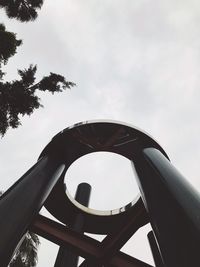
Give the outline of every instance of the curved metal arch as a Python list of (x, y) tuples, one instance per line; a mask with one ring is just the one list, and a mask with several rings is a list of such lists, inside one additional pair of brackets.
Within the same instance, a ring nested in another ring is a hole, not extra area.
[[(124, 123), (112, 121), (103, 121), (88, 121), (76, 124), (65, 129), (56, 135), (48, 145), (43, 150), (39, 158), (43, 157), (50, 154), (58, 155), (65, 165), (65, 172), (60, 179), (52, 191), (45, 205), (48, 211), (60, 221), (67, 225), (71, 225), (77, 213), (83, 214), (85, 224), (84, 231), (92, 233), (105, 234), (115, 231), (118, 227), (133, 216), (139, 206), (143, 209), (143, 203), (137, 198), (125, 206), (121, 207), (118, 209), (107, 211), (99, 211), (87, 208), (78, 203), (72, 198), (68, 192), (65, 192), (64, 181), (65, 174), (72, 163), (79, 158), (87, 154), (100, 151), (112, 152), (121, 155), (125, 157), (134, 163), (134, 159), (144, 148), (153, 147), (157, 149), (167, 158), (168, 158), (167, 154), (155, 140), (147, 134), (136, 128)], [(147, 221), (144, 217), (143, 221)]]

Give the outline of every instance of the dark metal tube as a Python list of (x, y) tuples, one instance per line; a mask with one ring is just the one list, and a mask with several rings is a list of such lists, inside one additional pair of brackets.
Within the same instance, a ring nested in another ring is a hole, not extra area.
[(87, 207), (88, 207), (90, 198), (91, 190), (91, 186), (87, 183), (80, 183), (77, 188), (75, 196), (75, 200), (81, 204)]
[[(58, 253), (54, 267), (77, 267), (78, 261), (79, 256), (78, 256), (71, 252), (67, 249), (63, 247), (60, 247)], [(91, 186), (87, 183), (82, 183), (78, 185), (75, 196), (75, 200), (79, 202), (81, 204), (87, 207), (89, 203), (91, 188)], [(77, 232), (82, 233), (83, 231), (84, 221), (82, 215), (83, 214), (77, 214), (77, 216), (74, 222), (72, 229), (76, 231)]]
[(0, 264), (1, 267), (7, 267), (16, 248), (34, 218), (38, 213), (40, 209), (43, 205), (50, 192), (62, 173), (64, 169), (64, 165), (54, 158), (43, 157), (39, 160), (31, 169), (6, 192), (2, 196), (0, 199)]
[(148, 236), (148, 238), (149, 242), (153, 257), (154, 261), (156, 267), (164, 267), (163, 261), (160, 253), (159, 248), (156, 241), (153, 231), (150, 231), (147, 236)]
[(199, 251), (200, 243), (200, 201), (199, 194), (185, 180), (172, 165), (166, 157), (156, 149), (152, 148), (147, 148), (143, 150), (142, 155), (140, 155), (135, 159), (134, 164), (136, 170), (138, 182), (144, 203), (149, 215), (151, 224), (159, 246), (162, 256), (164, 262), (164, 266), (169, 267), (178, 267), (176, 266), (186, 267), (190, 266), (195, 267), (200, 267), (200, 255)]

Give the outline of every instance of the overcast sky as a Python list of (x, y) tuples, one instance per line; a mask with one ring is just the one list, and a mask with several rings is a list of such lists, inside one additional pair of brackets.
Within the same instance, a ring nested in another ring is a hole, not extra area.
[[(30, 117), (24, 117), (22, 126), (15, 130), (9, 130), (0, 143), (0, 178), (1, 189), (5, 190), (14, 182), (31, 166), (35, 163), (41, 151), (54, 135), (64, 128), (78, 122), (93, 119), (112, 119), (132, 124), (144, 130), (153, 136), (167, 152), (172, 162), (196, 189), (200, 191), (199, 173), (200, 169), (198, 162), (200, 155), (200, 126), (199, 122), (200, 106), (200, 4), (197, 0), (185, 0), (151, 1), (147, 0), (133, 1), (108, 0), (104, 1), (90, 0), (85, 1), (77, 0), (46, 0), (36, 22), (22, 23), (12, 20), (8, 20), (2, 10), (0, 11), (1, 21), (5, 23), (7, 29), (16, 33), (18, 38), (23, 40), (23, 45), (18, 48), (18, 53), (10, 60), (5, 68), (7, 80), (17, 78), (17, 69), (27, 68), (31, 64), (38, 64), (38, 79), (52, 71), (66, 76), (68, 80), (75, 82), (77, 86), (71, 90), (56, 95), (40, 94), (44, 108), (37, 111)], [(100, 198), (93, 197), (91, 205), (99, 209), (106, 209), (128, 201), (133, 197), (128, 190), (132, 181), (129, 176), (130, 170), (129, 162), (116, 156), (107, 158), (107, 171), (120, 174), (114, 180), (117, 184), (112, 200), (106, 199), (110, 206), (101, 206)], [(137, 247), (131, 239), (124, 250), (131, 255), (135, 248), (135, 254), (148, 262), (152, 262), (149, 251), (144, 250), (145, 241), (138, 242)], [(54, 246), (44, 244), (41, 249), (38, 267), (53, 266)], [(70, 190), (73, 195), (75, 185), (83, 178), (70, 178), (71, 184)], [(119, 191), (123, 180), (128, 186), (124, 187), (119, 200)], [(100, 157), (94, 161), (94, 165), (98, 167), (103, 161)], [(120, 166), (118, 159), (122, 164), (117, 171), (108, 166)], [(96, 181), (98, 189), (102, 184), (97, 177)], [(93, 168), (94, 178), (98, 175)]]

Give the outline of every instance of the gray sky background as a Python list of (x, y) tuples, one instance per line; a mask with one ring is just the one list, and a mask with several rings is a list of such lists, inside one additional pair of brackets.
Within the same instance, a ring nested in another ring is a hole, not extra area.
[[(16, 32), (19, 39), (23, 39), (23, 45), (18, 49), (18, 53), (11, 59), (5, 68), (7, 80), (17, 78), (17, 69), (27, 68), (30, 63), (38, 65), (38, 78), (47, 74), (51, 71), (65, 75), (69, 80), (76, 83), (77, 87), (60, 94), (51, 95), (40, 93), (44, 108), (37, 111), (30, 117), (24, 117), (22, 121), (23, 125), (15, 130), (10, 130), (0, 142), (0, 183), (1, 189), (5, 190), (14, 182), (31, 166), (35, 163), (41, 151), (54, 135), (64, 128), (78, 122), (93, 119), (113, 119), (130, 123), (148, 132), (161, 144), (168, 154), (172, 162), (189, 181), (200, 191), (199, 171), (200, 145), (199, 139), (200, 131), (199, 119), (200, 109), (199, 101), (200, 97), (200, 2), (195, 0), (169, 1), (148, 0), (134, 1), (108, 0), (104, 1), (90, 0), (85, 1), (77, 0), (46, 0), (36, 21), (25, 24), (12, 20), (8, 20), (2, 10), (0, 10), (1, 22), (4, 22), (8, 30)], [(120, 200), (118, 192), (125, 196), (125, 202), (132, 197), (130, 189), (131, 177), (127, 182), (128, 186), (121, 192), (120, 184), (130, 173), (128, 162), (124, 161), (118, 170), (119, 175), (113, 182), (118, 183), (112, 200), (105, 198), (111, 205), (118, 205)], [(128, 253), (142, 258), (148, 262), (152, 262), (149, 251), (145, 248), (144, 233), (138, 233), (138, 242), (137, 247), (131, 239), (123, 250)], [(40, 257), (38, 267), (54, 265), (52, 260), (55, 255), (55, 248), (46, 242), (41, 247)], [(102, 196), (98, 195), (91, 205), (103, 209), (101, 205)], [(79, 181), (77, 177), (76, 183), (71, 178), (71, 194)], [(94, 160), (94, 164), (101, 166), (103, 162), (101, 158)], [(106, 161), (107, 171), (114, 172), (114, 166), (111, 171)], [(98, 178), (97, 187), (101, 184)], [(110, 166), (120, 165), (114, 163)], [(96, 171), (94, 178), (98, 175)], [(112, 184), (112, 179), (108, 184)]]

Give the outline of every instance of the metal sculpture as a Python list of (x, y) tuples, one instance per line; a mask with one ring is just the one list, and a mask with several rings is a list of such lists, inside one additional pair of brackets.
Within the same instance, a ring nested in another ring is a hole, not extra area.
[[(111, 121), (91, 121), (77, 124), (64, 130), (55, 136), (42, 152), (37, 163), (0, 198), (0, 267), (7, 267), (13, 253), (25, 233), (29, 229), (57, 244), (68, 248), (73, 252), (85, 258), (85, 261), (79, 266), (133, 267), (146, 267), (150, 265), (121, 252), (120, 249), (135, 232), (149, 221), (153, 229), (148, 236), (154, 257), (156, 266), (175, 267), (196, 267), (200, 266), (200, 255), (199, 251), (200, 243), (200, 200), (199, 195), (184, 179), (175, 169), (170, 162), (168, 156), (158, 143), (147, 134), (129, 125)], [(65, 194), (64, 179), (66, 171), (75, 160), (84, 155), (99, 151), (113, 152), (124, 156), (132, 162), (137, 175), (137, 181), (142, 195), (125, 206), (118, 209), (105, 212), (98, 212), (88, 208), (76, 202), (70, 197), (69, 193)], [(72, 228), (75, 217), (79, 212), (83, 219), (83, 231), (93, 233), (107, 235), (102, 242), (97, 241), (80, 233), (75, 232)], [(43, 205), (61, 222), (68, 226), (67, 231), (65, 226), (42, 216), (37, 213)]]
[[(73, 267), (77, 267), (79, 258), (76, 254), (72, 253), (69, 249), (67, 249), (63, 246), (62, 245), (59, 249), (55, 263), (54, 267), (64, 267), (68, 266)], [(75, 196), (75, 200), (82, 205), (85, 205), (83, 206), (88, 207), (90, 196), (91, 190), (91, 186), (87, 183), (82, 183), (78, 185)], [(84, 222), (82, 214), (78, 213), (73, 224), (72, 230), (73, 230), (79, 233), (83, 233), (82, 228), (83, 230)]]

